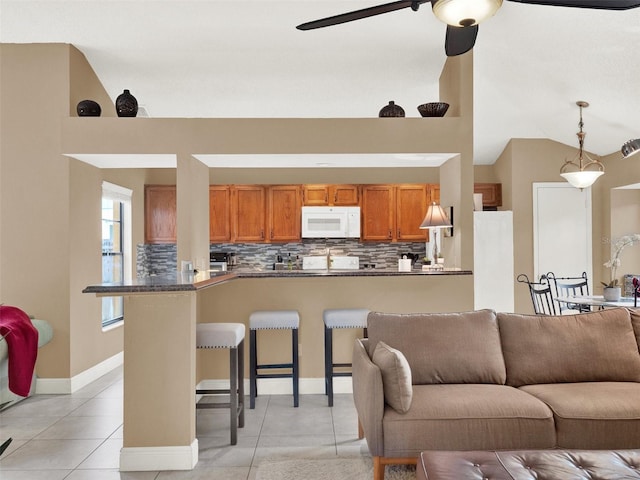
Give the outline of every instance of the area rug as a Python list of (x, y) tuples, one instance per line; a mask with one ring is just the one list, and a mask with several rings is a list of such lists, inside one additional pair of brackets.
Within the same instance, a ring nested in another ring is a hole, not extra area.
[[(367, 480), (373, 480), (373, 464), (370, 457), (333, 457), (320, 459), (266, 459), (259, 463), (256, 475), (256, 480)], [(415, 466), (401, 465), (386, 466), (385, 480), (416, 480)]]

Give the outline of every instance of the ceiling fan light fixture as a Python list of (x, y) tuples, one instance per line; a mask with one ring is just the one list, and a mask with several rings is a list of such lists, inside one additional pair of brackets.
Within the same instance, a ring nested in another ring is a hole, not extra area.
[(502, 0), (437, 0), (432, 3), (432, 9), (435, 16), (441, 21), (449, 25), (456, 27), (465, 27), (475, 25), (480, 23), (494, 15), (502, 5)]
[(624, 143), (621, 149), (621, 152), (624, 158), (627, 158), (640, 152), (640, 138), (636, 139), (630, 140)]

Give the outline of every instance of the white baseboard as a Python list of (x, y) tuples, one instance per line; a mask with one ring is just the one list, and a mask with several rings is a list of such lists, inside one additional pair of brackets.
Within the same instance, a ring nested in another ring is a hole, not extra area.
[[(258, 395), (292, 395), (293, 391), (292, 380), (285, 378), (275, 378), (273, 379), (258, 379), (257, 383)], [(325, 384), (324, 377), (320, 378), (299, 378), (299, 392), (301, 395), (308, 394), (325, 394)], [(351, 377), (335, 377), (333, 385), (335, 394), (353, 393)], [(229, 380), (215, 380), (203, 380), (197, 386), (198, 389), (229, 389)], [(249, 380), (245, 378), (245, 394), (249, 396)]]
[(120, 452), (120, 471), (143, 471), (176, 470), (192, 470), (198, 462), (198, 439), (195, 439), (190, 446), (137, 447), (130, 447), (122, 448)]
[(73, 393), (109, 372), (123, 364), (124, 357), (123, 352), (117, 354), (90, 368), (71, 378), (37, 378), (35, 394), (68, 394)]

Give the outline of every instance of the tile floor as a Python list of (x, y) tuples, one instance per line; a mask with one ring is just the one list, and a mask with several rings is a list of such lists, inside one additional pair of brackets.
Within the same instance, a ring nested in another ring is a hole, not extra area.
[(255, 410), (246, 409), (245, 428), (239, 430), (237, 446), (229, 445), (229, 415), (226, 409), (197, 409), (196, 435), (199, 443), (199, 461), (193, 471), (119, 472), (119, 451), (122, 445), (122, 369), (116, 369), (72, 395), (35, 395), (0, 413), (0, 443), (10, 436), (14, 440), (0, 458), (0, 479), (5, 480), (191, 480), (209, 478), (236, 480), (254, 479), (260, 459), (278, 457), (329, 457), (339, 455), (368, 455), (366, 442), (357, 439), (357, 418), (351, 395), (335, 395), (333, 408), (328, 408), (325, 395), (302, 395), (299, 408), (292, 408), (292, 396), (258, 396)]

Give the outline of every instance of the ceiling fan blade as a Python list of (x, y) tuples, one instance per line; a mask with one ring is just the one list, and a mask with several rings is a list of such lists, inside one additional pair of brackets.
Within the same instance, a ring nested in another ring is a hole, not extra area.
[(430, 2), (430, 0), (402, 0), (350, 12), (312, 21), (298, 25), (296, 28), (300, 30), (308, 30), (331, 26), (352, 21), (370, 17), (410, 7), (414, 10), (418, 9), (419, 5)]
[(478, 25), (476, 25), (465, 27), (455, 27), (447, 25), (445, 44), (446, 55), (450, 57), (460, 55), (465, 53), (472, 49), (475, 43), (478, 32)]
[(532, 4), (552, 6), (583, 8), (614, 10), (626, 10), (640, 7), (640, 0), (507, 0), (509, 1), (528, 4)]

